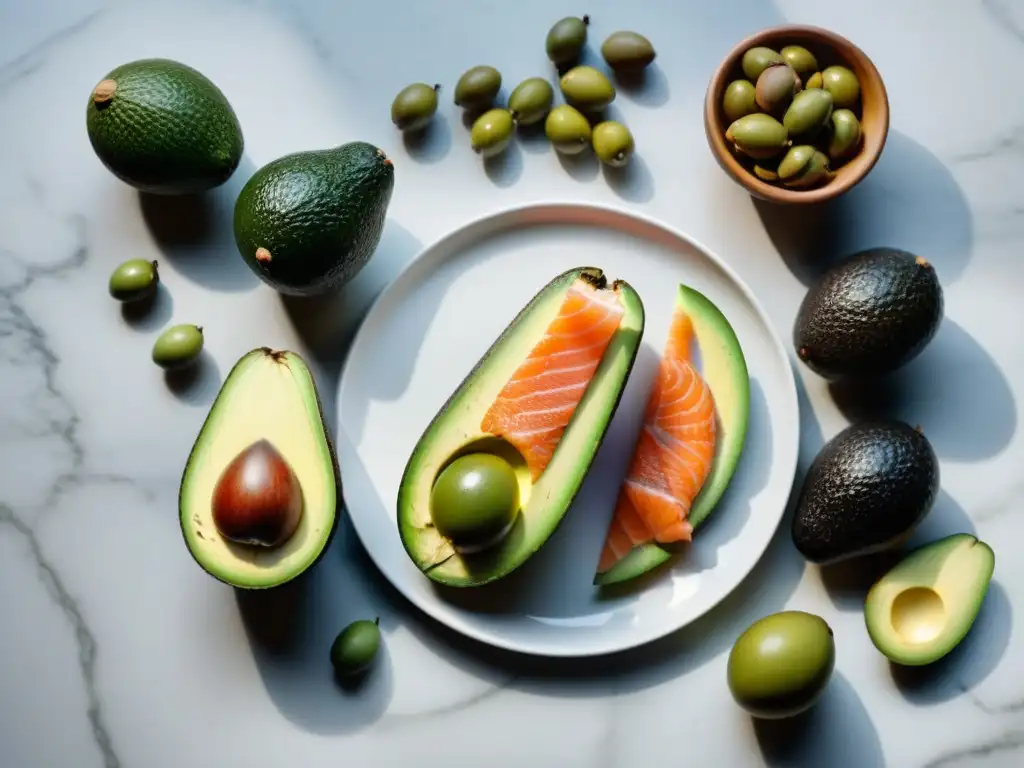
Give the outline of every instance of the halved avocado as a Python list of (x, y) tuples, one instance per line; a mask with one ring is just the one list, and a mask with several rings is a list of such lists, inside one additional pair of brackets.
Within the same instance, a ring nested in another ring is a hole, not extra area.
[[(313, 378), (302, 357), (291, 351), (273, 351), (267, 347), (251, 350), (235, 364), (222, 386), (197, 437), (184, 470), (179, 493), (180, 525), (187, 545), (195, 561), (214, 578), (240, 588), (256, 589), (274, 587), (295, 578), (312, 566), (324, 552), (337, 526), (340, 491), (340, 476), (334, 449), (323, 419), (319, 395)], [(268, 441), (293, 471), (302, 493), (302, 514), (295, 532), (278, 547), (266, 547), (235, 543), (222, 536), (214, 522), (213, 507), (214, 490), (225, 469), (249, 447), (261, 441)]]
[[(625, 311), (619, 326), (543, 473), (534, 482), (522, 455), (509, 442), (481, 430), (481, 420), (503, 387), (540, 339), (558, 313), (568, 290), (578, 278), (606, 288), (607, 280), (599, 268), (581, 267), (562, 273), (543, 288), (511, 322), (432, 420), (415, 447), (404, 471), (397, 499), (397, 515), (401, 540), (410, 558), (425, 575), (439, 583), (455, 587), (473, 587), (497, 580), (522, 565), (546, 542), (559, 524), (579, 490), (609, 426), (637, 354), (644, 327), (644, 309), (639, 295), (623, 280), (612, 284)], [(512, 465), (519, 483), (520, 510), (509, 532), (495, 545), (473, 554), (458, 551), (432, 524), (430, 502), (435, 479), (456, 457), (479, 452), (498, 454)]]
[(901, 665), (914, 666), (935, 662), (953, 650), (968, 633), (980, 609), (994, 572), (995, 555), (989, 546), (972, 535), (960, 533), (948, 536), (920, 547), (911, 552), (874, 584), (867, 595), (864, 610), (867, 631), (875, 647), (890, 660)]
[[(717, 422), (717, 445), (712, 467), (699, 495), (695, 499), (687, 518), (695, 530), (707, 519), (723, 495), (736, 470), (746, 438), (750, 401), (749, 376), (743, 352), (733, 328), (720, 310), (702, 293), (685, 285), (679, 285), (675, 305), (686, 312), (692, 320), (696, 342), (699, 349), (700, 373), (712, 391), (715, 403)], [(675, 553), (672, 549), (655, 543), (649, 543), (636, 548), (606, 572), (597, 574), (593, 583), (603, 586), (633, 579), (668, 561)]]

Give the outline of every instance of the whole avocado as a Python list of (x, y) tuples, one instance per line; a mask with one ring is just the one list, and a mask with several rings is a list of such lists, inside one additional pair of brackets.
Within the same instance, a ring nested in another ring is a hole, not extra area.
[(379, 243), (394, 185), (394, 167), (383, 151), (370, 143), (355, 141), (331, 149), (297, 152), (277, 159), (260, 168), (241, 190), (234, 209), (234, 232), (236, 244), (245, 262), (263, 281), (285, 295), (311, 295), (337, 288), (352, 279), (368, 263)]
[(874, 248), (860, 252), (826, 272), (806, 294), (799, 309), (793, 332), (793, 342), (800, 360), (820, 376), (833, 380), (884, 375), (901, 367), (920, 354), (936, 334), (944, 313), (943, 292), (934, 268), (926, 260), (906, 251), (892, 248)]
[(241, 126), (228, 100), (212, 81), (196, 70), (177, 61), (153, 58), (130, 62), (113, 69), (95, 87), (89, 97), (86, 119), (89, 140), (98, 158), (115, 176), (136, 189), (153, 194), (194, 194), (216, 187), (227, 181), (238, 167), (244, 148)]
[(899, 543), (929, 512), (938, 493), (940, 474), (937, 457), (931, 444), (920, 431), (899, 420), (875, 420), (852, 425), (831, 439), (816, 456), (803, 481), (792, 526), (792, 538), (797, 549), (809, 562), (827, 564), (887, 549)]

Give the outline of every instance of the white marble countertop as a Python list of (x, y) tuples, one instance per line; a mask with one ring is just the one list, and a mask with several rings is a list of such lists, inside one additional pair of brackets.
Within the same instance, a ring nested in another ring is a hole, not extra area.
[[(1017, 335), (1024, 271), (1024, 105), (1016, 84), (1024, 69), (1024, 4), (1016, 0), (865, 0), (843, 3), (807, 0), (442, 2), (289, 0), (202, 3), (3, 0), (0, 6), (0, 397), (0, 764), (5, 768), (209, 768), (270, 766), (628, 768), (755, 766), (946, 767), (1024, 764), (1024, 634), (1015, 625), (1024, 608), (1024, 561), (1013, 553), (1024, 452), (1016, 400), (1024, 391), (1024, 349)], [(800, 559), (783, 531), (750, 577), (720, 608), (676, 636), (627, 657), (576, 664), (523, 661), (465, 641), (419, 615), (380, 577), (344, 523), (304, 602), (273, 621), (195, 567), (178, 531), (176, 497), (183, 461), (227, 368), (253, 345), (288, 346), (314, 359), (322, 390), (332, 400), (345, 337), (378, 288), (423, 246), (478, 215), (539, 198), (613, 203), (657, 217), (698, 238), (730, 262), (759, 295), (785, 339), (809, 276), (830, 259), (872, 244), (908, 247), (932, 260), (945, 287), (947, 317), (933, 343), (882, 403), (846, 403), (799, 365), (805, 419), (801, 465), (854, 415), (878, 407), (924, 425), (942, 461), (943, 491), (916, 538), (973, 530), (997, 550), (996, 576), (973, 632), (947, 661), (917, 674), (894, 673), (863, 632), (862, 582), (827, 578)], [(766, 210), (725, 177), (706, 149), (701, 112), (706, 81), (722, 55), (743, 35), (786, 20), (823, 25), (848, 36), (872, 56), (888, 84), (893, 122), (885, 154), (868, 180), (824, 214)], [(660, 53), (652, 89), (616, 101), (638, 140), (637, 171), (629, 184), (611, 186), (596, 169), (571, 174), (541, 145), (516, 147), (500, 173), (484, 173), (450, 100), (442, 99), (440, 139), (413, 152), (389, 123), (388, 106), (396, 90), (414, 79), (452, 83), (467, 66), (487, 60), (512, 82), (546, 71), (541, 39), (554, 18), (587, 11), (603, 31), (632, 27), (653, 38)], [(236, 191), (254, 168), (282, 154), (357, 139), (377, 142), (397, 160), (397, 183), (383, 240), (372, 266), (340, 296), (315, 307), (286, 302), (253, 278), (236, 255), (227, 222)], [(83, 122), (88, 90), (114, 65), (147, 55), (179, 58), (209, 75), (227, 93), (244, 126), (247, 157), (207, 210), (142, 210), (137, 194), (107, 173), (90, 150)], [(839, 638), (836, 675), (813, 717), (800, 728), (754, 726), (729, 698), (724, 672), (729, 645), (748, 622), (788, 606), (826, 616)], [(340, 625), (368, 614), (380, 615), (387, 654), (368, 687), (356, 695), (341, 694), (324, 670), (323, 650)], [(206, 326), (208, 357), (200, 380), (176, 391), (148, 358), (154, 336), (171, 320)], [(129, 257), (158, 258), (167, 290), (154, 318), (125, 319), (104, 288), (111, 267)]]

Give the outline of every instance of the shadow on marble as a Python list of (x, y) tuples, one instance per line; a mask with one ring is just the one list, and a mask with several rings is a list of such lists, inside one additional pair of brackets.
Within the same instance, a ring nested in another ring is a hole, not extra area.
[(451, 128), (447, 118), (442, 112), (438, 111), (431, 122), (422, 130), (415, 132), (405, 132), (402, 137), (403, 145), (407, 154), (416, 162), (424, 164), (433, 164), (438, 162), (449, 154), (452, 144)]
[(819, 574), (823, 585), (834, 605), (841, 611), (862, 612), (868, 590), (881, 576), (911, 550), (924, 544), (955, 533), (977, 534), (973, 522), (962, 507), (946, 491), (940, 490), (930, 511), (917, 527), (904, 546), (820, 567)]
[(946, 316), (932, 342), (918, 357), (896, 372), (878, 381), (862, 384), (833, 384), (830, 388), (835, 403), (848, 418), (855, 421), (881, 417), (895, 417), (920, 426), (940, 457), (963, 461), (980, 461), (997, 455), (1007, 447), (1014, 436), (1018, 419), (1015, 399), (1008, 380), (991, 354), (974, 337)]
[(256, 169), (248, 155), (244, 154), (236, 171), (226, 183), (204, 194), (169, 196), (138, 192), (141, 213), (151, 236), (164, 255), (161, 264), (166, 264), (191, 281), (215, 291), (228, 292), (250, 291), (262, 283), (245, 263), (238, 252), (233, 233), (233, 215), (235, 202), (240, 191)]
[(515, 139), (519, 144), (523, 151), (530, 154), (542, 154), (554, 151), (551, 144), (546, 135), (545, 130), (545, 122), (543, 119), (538, 122), (531, 125), (518, 126)]
[(482, 160), (483, 169), (490, 181), (499, 188), (507, 188), (518, 182), (522, 175), (524, 166), (523, 152), (514, 136), (513, 139), (505, 150), (496, 156)]
[(569, 176), (575, 180), (582, 183), (593, 181), (600, 174), (600, 163), (593, 151), (588, 148), (576, 154), (569, 155), (559, 152), (555, 153), (560, 164)]
[(947, 286), (955, 282), (965, 268), (971, 256), (974, 233), (973, 217), (966, 197), (948, 168), (928, 150), (900, 132), (890, 129), (885, 149), (874, 169), (861, 183), (839, 198), (819, 205), (790, 206), (751, 199), (772, 242), (794, 276), (809, 287), (827, 268), (863, 249), (880, 246), (902, 248), (928, 259), (935, 267), (941, 283)]
[[(280, 295), (284, 308), (297, 333), (302, 339), (318, 369), (317, 383), (327, 423), (332, 426), (337, 423), (335, 411), (338, 381), (343, 362), (358, 325), (379, 293), (422, 248), (420, 241), (392, 218), (387, 218), (380, 242), (372, 259), (354, 279), (336, 291), (318, 296), (304, 297)], [(390, 394), (397, 394), (405, 390), (414, 360), (409, 360), (410, 369), (399, 371)], [(410, 333), (425, 332), (426, 328), (410, 329)]]
[(138, 331), (155, 331), (167, 325), (173, 315), (174, 300), (171, 294), (163, 284), (158, 282), (156, 291), (149, 298), (138, 301), (123, 303), (121, 307), (122, 318), (127, 325)]
[(828, 766), (832, 768), (882, 768), (886, 765), (879, 736), (864, 705), (853, 687), (843, 674), (835, 670), (828, 686), (815, 706), (798, 716), (782, 720), (750, 719), (762, 755), (767, 766)]
[(222, 383), (220, 369), (214, 357), (204, 349), (194, 364), (186, 368), (178, 370), (169, 370), (164, 372), (165, 383), (169, 391), (182, 402), (195, 407), (209, 407), (217, 395)]
[(655, 190), (653, 177), (646, 162), (639, 153), (635, 153), (625, 167), (617, 168), (601, 164), (604, 177), (609, 187), (617, 196), (626, 201), (636, 203), (642, 203), (649, 202), (654, 196)]
[(929, 666), (907, 667), (889, 663), (890, 670), (896, 686), (908, 701), (921, 705), (933, 705), (955, 698), (973, 689), (988, 677), (998, 666), (1009, 646), (1013, 625), (1013, 610), (1006, 591), (998, 581), (992, 580), (981, 609), (970, 631), (956, 648), (943, 658)]
[(614, 83), (619, 94), (631, 101), (644, 107), (661, 107), (670, 99), (670, 89), (668, 79), (657, 60), (649, 65), (646, 69), (638, 73), (622, 73), (614, 75)]

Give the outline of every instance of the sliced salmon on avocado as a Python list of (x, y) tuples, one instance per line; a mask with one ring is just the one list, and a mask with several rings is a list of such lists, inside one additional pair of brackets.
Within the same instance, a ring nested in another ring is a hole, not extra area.
[(604, 289), (585, 279), (577, 279), (570, 287), (557, 315), (541, 338), (498, 395), (482, 420), (481, 430), (504, 438), (517, 448), (525, 459), (533, 480), (537, 479), (548, 465), (560, 440), (622, 320), (625, 310), (616, 291)]
[(704, 521), (721, 498), (735, 471), (745, 440), (749, 410), (749, 376), (737, 336), (723, 315), (704, 295), (688, 287), (679, 286), (669, 336), (646, 405), (643, 422), (627, 474), (621, 486), (598, 566), (595, 583), (603, 585), (632, 579), (667, 561), (673, 554), (668, 545), (691, 540), (695, 528)]

